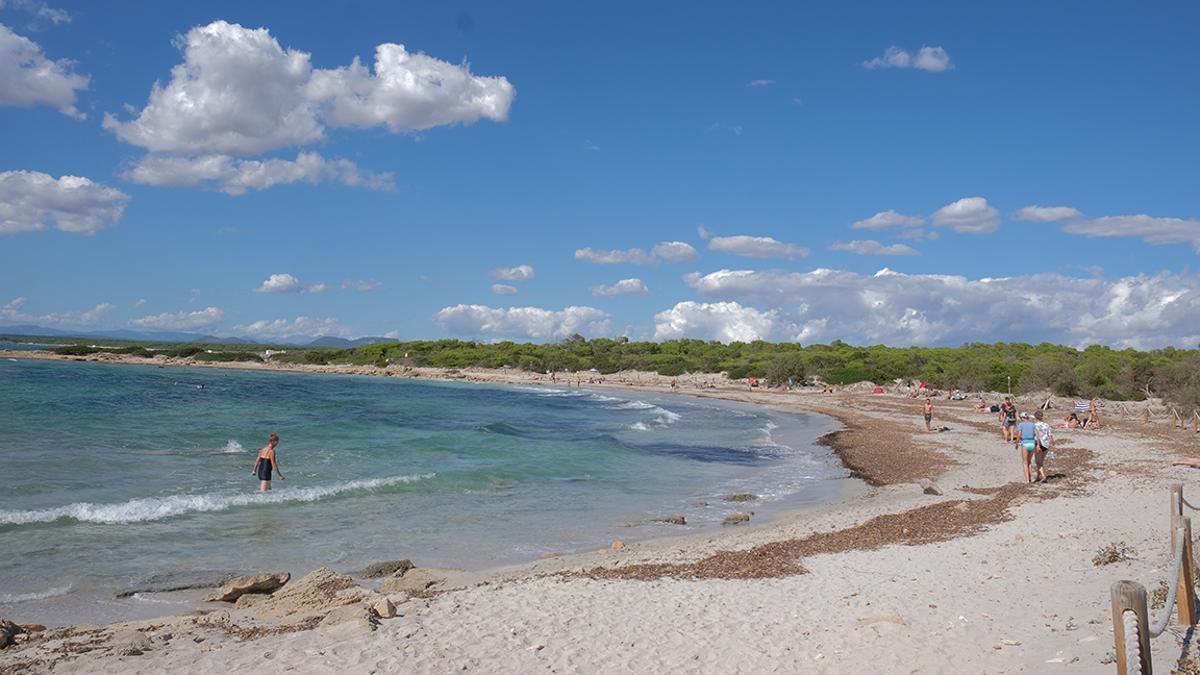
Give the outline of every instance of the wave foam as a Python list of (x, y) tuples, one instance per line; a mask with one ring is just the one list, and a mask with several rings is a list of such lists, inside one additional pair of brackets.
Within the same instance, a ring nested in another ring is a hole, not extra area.
[(66, 595), (71, 589), (67, 586), (48, 589), (44, 591), (19, 594), (0, 594), (0, 604), (10, 604), (40, 600)]
[(240, 453), (244, 452), (243, 446), (236, 440), (230, 439), (221, 450), (222, 453)]
[(239, 506), (293, 502), (311, 502), (342, 493), (357, 490), (372, 490), (387, 486), (433, 478), (436, 474), (428, 474), (357, 480), (332, 485), (281, 490), (262, 493), (223, 495), (219, 494), (199, 495), (178, 495), (166, 497), (138, 498), (115, 504), (76, 503), (56, 508), (26, 511), (0, 511), (0, 525), (16, 525), (36, 523), (48, 523), (63, 519), (102, 524), (123, 524), (155, 521), (194, 512), (216, 512)]

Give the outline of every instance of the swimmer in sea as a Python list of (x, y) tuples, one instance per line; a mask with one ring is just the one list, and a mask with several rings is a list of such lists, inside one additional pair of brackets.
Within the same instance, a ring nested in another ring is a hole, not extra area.
[(260, 491), (267, 491), (271, 490), (272, 469), (279, 474), (280, 481), (285, 479), (277, 463), (276, 448), (280, 439), (276, 433), (270, 433), (269, 442), (259, 453), (252, 472), (260, 481)]

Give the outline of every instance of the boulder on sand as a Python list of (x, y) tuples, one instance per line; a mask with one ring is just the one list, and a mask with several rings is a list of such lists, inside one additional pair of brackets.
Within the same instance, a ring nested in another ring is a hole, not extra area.
[(389, 619), (393, 618), (398, 614), (395, 605), (387, 598), (383, 598), (373, 605), (372, 609), (377, 617), (383, 619)]
[(394, 575), (384, 580), (380, 587), (380, 591), (387, 593), (395, 593), (399, 592), (410, 593), (422, 592), (446, 581), (446, 576), (437, 570), (429, 568), (414, 568), (401, 575)]
[(24, 629), (13, 622), (5, 619), (0, 619), (0, 649), (6, 648), (15, 642), (16, 635), (24, 633)]
[(337, 573), (327, 567), (322, 567), (300, 579), (289, 584), (268, 598), (257, 604), (259, 617), (297, 617), (359, 602), (367, 595), (366, 590), (359, 586), (348, 576)]
[(345, 624), (351, 624), (367, 631), (374, 631), (377, 627), (379, 622), (370, 609), (358, 604), (338, 607), (329, 612), (319, 623), (319, 627), (327, 627)]
[(233, 606), (237, 609), (245, 609), (256, 605), (270, 597), (270, 594), (262, 593), (246, 593), (237, 599)]
[(291, 573), (283, 572), (281, 573), (269, 573), (238, 577), (229, 581), (221, 589), (203, 598), (207, 602), (217, 601), (228, 602), (234, 602), (247, 593), (269, 593), (278, 589), (288, 582)]
[(124, 656), (137, 656), (142, 654), (152, 648), (152, 644), (149, 638), (143, 632), (133, 629), (128, 629), (115, 633), (112, 637), (113, 647), (118, 654)]
[(410, 559), (399, 560), (380, 562), (372, 564), (365, 568), (361, 576), (365, 578), (376, 578), (388, 576), (401, 576), (409, 570), (415, 568)]

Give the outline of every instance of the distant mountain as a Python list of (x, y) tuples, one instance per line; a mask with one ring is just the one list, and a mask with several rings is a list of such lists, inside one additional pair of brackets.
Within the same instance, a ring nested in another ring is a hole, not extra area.
[(396, 341), (392, 338), (378, 337), (364, 337), (351, 340), (343, 338), (328, 336), (321, 336), (302, 346), (312, 347), (324, 347), (347, 348), (379, 343), (391, 342)]

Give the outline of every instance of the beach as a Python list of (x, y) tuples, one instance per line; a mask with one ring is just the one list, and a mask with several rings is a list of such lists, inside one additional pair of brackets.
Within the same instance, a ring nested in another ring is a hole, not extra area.
[[(32, 631), (0, 653), (0, 673), (17, 672), (429, 672), (751, 672), (906, 673), (1113, 672), (1109, 586), (1120, 578), (1155, 587), (1169, 574), (1168, 486), (1183, 481), (1186, 496), (1192, 469), (1168, 466), (1172, 459), (1195, 452), (1197, 434), (1109, 414), (1104, 429), (1058, 430), (1047, 484), (1024, 485), (1016, 451), (1002, 440), (994, 414), (973, 412), (971, 401), (935, 400), (934, 422), (950, 428), (941, 434), (925, 432), (918, 399), (849, 389), (826, 395), (816, 390), (757, 390), (713, 376), (678, 377), (678, 396), (715, 397), (791, 412), (819, 413), (838, 419), (845, 428), (824, 438), (856, 480), (838, 499), (802, 510), (683, 536), (614, 542), (593, 552), (548, 556), (531, 563), (472, 573), (419, 567), (392, 581), (321, 573), (304, 582), (311, 569), (287, 569), (297, 598), (260, 598), (257, 604), (198, 603), (195, 612), (142, 621)], [(546, 376), (514, 370), (458, 370), (298, 366), (286, 370), (547, 386)], [(644, 390), (670, 396), (672, 378), (643, 373), (581, 374), (577, 377), (590, 389)], [(1180, 656), (1183, 634), (1169, 631), (1152, 643), (1156, 668), (1167, 670)], [(1092, 558), (1101, 547), (1122, 542), (1137, 552), (1127, 560), (1096, 567)], [(3, 352), (0, 358), (80, 360), (37, 352)], [(397, 616), (381, 619), (370, 611), (386, 598)], [(104, 355), (84, 359), (145, 364), (146, 360)], [(241, 370), (285, 370), (270, 364), (232, 364)], [(190, 360), (159, 360), (161, 366), (205, 367)], [(1018, 401), (1025, 411), (1042, 401)]]

